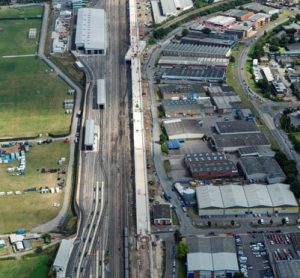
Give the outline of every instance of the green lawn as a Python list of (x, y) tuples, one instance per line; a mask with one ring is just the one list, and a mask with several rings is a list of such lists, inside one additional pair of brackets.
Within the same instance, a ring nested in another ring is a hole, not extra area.
[(63, 108), (63, 100), (71, 97), (67, 95), (68, 88), (67, 84), (57, 77), (55, 73), (50, 73), (50, 69), (44, 62), (33, 57), (0, 59), (0, 84), (2, 89), (0, 91), (0, 137), (11, 137), (34, 136), (41, 133), (54, 133), (59, 134), (68, 132), (70, 125), (71, 115), (66, 115)]
[[(34, 54), (36, 53), (37, 49), (39, 33), (41, 26), (41, 20), (37, 19), (38, 20), (32, 19), (34, 20), (0, 20), (0, 56), (11, 55)], [(28, 39), (28, 33), (30, 28), (37, 28), (37, 39)]]
[(0, 18), (5, 18), (16, 17), (20, 18), (29, 17), (42, 17), (43, 11), (43, 7), (41, 6), (33, 6), (14, 8), (16, 7), (6, 7), (2, 6), (0, 9)]
[[(42, 223), (46, 222), (56, 216), (59, 211), (58, 208), (53, 207), (53, 203), (58, 203), (62, 204), (63, 194), (63, 190), (59, 193), (51, 194), (41, 194), (37, 192), (28, 193), (21, 195), (1, 196), (0, 207), (0, 234), (14, 231), (19, 228), (29, 229)], [(57, 141), (47, 145), (35, 145), (26, 155), (26, 172), (24, 176), (14, 176), (6, 172), (7, 167), (13, 164), (0, 164), (0, 191), (20, 191), (33, 186), (38, 188), (42, 186), (54, 187), (57, 186), (57, 173), (47, 173), (43, 174), (39, 171), (43, 168), (48, 168), (67, 167), (67, 163), (63, 166), (58, 166), (57, 162), (62, 157), (69, 158), (69, 144), (65, 144), (61, 141)], [(65, 175), (60, 177), (65, 180)]]
[(49, 249), (44, 251), (41, 255), (26, 256), (19, 260), (8, 260), (0, 261), (0, 277), (11, 278), (47, 278), (49, 271), (49, 266), (52, 262), (56, 252), (56, 247), (50, 247)]
[(295, 135), (296, 140), (300, 142), (300, 133), (293, 133), (294, 137)]

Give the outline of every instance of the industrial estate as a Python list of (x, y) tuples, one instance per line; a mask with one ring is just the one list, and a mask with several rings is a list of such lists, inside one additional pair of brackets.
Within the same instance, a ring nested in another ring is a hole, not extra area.
[(299, 278), (300, 268), (300, 2), (296, 0), (268, 0), (264, 1), (234, 0), (209, 1), (201, 0), (104, 1), (100, 0), (45, 1), (3, 0), (0, 9), (0, 277), (57, 277), (61, 278), (102, 277), (166, 277)]

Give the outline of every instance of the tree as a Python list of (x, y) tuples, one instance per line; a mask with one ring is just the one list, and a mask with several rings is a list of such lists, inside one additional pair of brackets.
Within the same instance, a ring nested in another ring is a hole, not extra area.
[(42, 253), (43, 250), (41, 246), (39, 246), (35, 249), (35, 253), (38, 254)]
[(211, 29), (207, 28), (205, 28), (201, 31), (205, 34), (210, 34), (211, 33)]
[(160, 136), (160, 143), (163, 143), (167, 141), (168, 140), (167, 136), (163, 133), (161, 133)]
[(273, 52), (277, 52), (279, 49), (279, 47), (275, 45), (270, 45), (269, 48), (270, 51)]
[(278, 14), (273, 14), (271, 17), (271, 21), (277, 20), (276, 19), (280, 16)]
[(230, 60), (229, 61), (233, 63), (235, 63), (235, 57), (234, 56), (230, 56)]
[(181, 242), (182, 238), (183, 238), (181, 232), (177, 229), (174, 233), (174, 239), (176, 244), (179, 244), (177, 243)]
[(211, 221), (208, 221), (207, 223), (208, 227), (211, 227), (211, 223), (212, 225)]
[(189, 33), (190, 32), (186, 29), (183, 29), (182, 31), (182, 35), (183, 37), (188, 35)]
[(166, 144), (167, 143), (163, 143), (161, 146), (161, 151), (166, 154), (170, 153), (169, 152), (168, 148)]
[(181, 242), (179, 244), (178, 242), (177, 249), (177, 253), (176, 255), (177, 259), (182, 260), (186, 261), (184, 260), (186, 260), (186, 256), (188, 251), (187, 245), (185, 243)]
[(300, 13), (298, 13), (295, 17), (296, 21), (300, 21)]
[(231, 226), (234, 226), (235, 225), (235, 221), (233, 220), (231, 220)]
[(257, 222), (259, 225), (262, 224), (261, 220), (260, 218)]
[(48, 233), (46, 233), (41, 236), (41, 237), (44, 241), (46, 244), (52, 243), (51, 242), (51, 235)]
[(273, 221), (274, 220), (270, 219), (270, 224), (273, 225)]
[(235, 272), (233, 276), (233, 278), (244, 278), (244, 274), (240, 272)]
[(285, 225), (286, 223), (286, 219), (284, 218), (283, 217), (281, 223), (282, 221), (282, 225)]

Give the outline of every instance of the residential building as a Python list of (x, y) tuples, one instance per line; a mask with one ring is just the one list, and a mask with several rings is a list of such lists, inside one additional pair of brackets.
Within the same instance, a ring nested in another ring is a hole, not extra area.
[(286, 178), (286, 177), (283, 171), (276, 160), (272, 157), (261, 157), (249, 156), (247, 157), (242, 157), (239, 163), (240, 167), (244, 174), (247, 180), (252, 180), (266, 182), (270, 183), (270, 184), (283, 182)]
[(262, 133), (247, 133), (245, 134), (223, 135), (218, 134), (216, 135), (212, 135), (210, 139), (210, 143), (212, 148), (218, 151), (230, 152), (234, 152), (243, 147), (252, 146), (270, 146), (270, 144), (266, 138)]
[(222, 277), (233, 277), (234, 273), (239, 271), (238, 263), (237, 259), (235, 243), (233, 237), (224, 236), (210, 237), (203, 237), (189, 237), (187, 240), (188, 251), (187, 258), (187, 276), (190, 277), (213, 278)]
[(153, 205), (153, 217), (154, 225), (172, 225), (172, 218), (170, 206), (169, 204), (156, 204), (158, 205)]

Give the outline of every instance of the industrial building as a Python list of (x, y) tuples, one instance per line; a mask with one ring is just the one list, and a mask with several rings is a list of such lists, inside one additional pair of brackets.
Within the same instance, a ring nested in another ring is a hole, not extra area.
[(252, 111), (250, 110), (252, 109), (246, 108), (242, 108), (244, 109), (240, 109), (237, 111), (237, 115), (239, 119), (246, 121), (252, 121), (254, 120), (254, 116)]
[(185, 163), (191, 174), (193, 178), (200, 179), (207, 179), (228, 178), (234, 178), (239, 176), (236, 166), (233, 162), (228, 160), (224, 153), (218, 152), (208, 152), (204, 153), (193, 153), (185, 155)]
[(280, 80), (273, 80), (271, 83), (271, 89), (272, 93), (276, 96), (284, 96), (287, 92), (287, 88), (284, 83)]
[(163, 125), (167, 134), (169, 140), (177, 140), (181, 142), (183, 141), (190, 140), (194, 140), (203, 138), (204, 134), (201, 121), (193, 119), (173, 119), (171, 120), (167, 120), (163, 121)]
[(259, 12), (263, 12), (269, 15), (277, 14), (279, 13), (279, 9), (278, 9), (271, 7), (260, 4), (256, 2), (253, 2), (243, 5), (244, 8), (251, 11), (258, 13)]
[(76, 32), (75, 41), (76, 49), (82, 51), (87, 54), (105, 54), (106, 44), (106, 35), (105, 16), (105, 12), (103, 9), (81, 8), (78, 11), (76, 28)]
[(179, 65), (182, 66), (198, 68), (217, 67), (221, 67), (225, 68), (228, 66), (229, 60), (228, 58), (222, 58), (202, 57), (190, 57), (170, 56), (163, 56), (158, 60), (158, 65), (163, 68), (164, 67), (175, 67)]
[(199, 237), (188, 237), (187, 240), (188, 251), (187, 256), (187, 277), (215, 278), (218, 277), (233, 277), (234, 273), (239, 271), (238, 262), (236, 252), (235, 242), (232, 236), (225, 236), (203, 237), (197, 236)]
[(207, 92), (210, 97), (221, 96), (236, 96), (236, 94), (232, 86), (224, 85), (213, 85), (209, 84), (211, 85), (207, 87)]
[(283, 213), (297, 213), (299, 210), (298, 203), (295, 197), (291, 191), (289, 185), (280, 183), (271, 185), (257, 184), (240, 185), (234, 184), (224, 185), (218, 186), (212, 185), (198, 186), (196, 189), (196, 194), (199, 216), (214, 215), (241, 215), (258, 213), (262, 214)]
[(238, 106), (242, 104), (240, 97), (236, 95), (231, 95), (227, 96), (215, 96), (210, 99), (212, 99), (212, 103), (215, 105), (216, 111), (217, 113), (221, 114), (225, 114), (235, 112), (237, 111)]
[(213, 107), (209, 99), (203, 99), (199, 100), (193, 99), (188, 99), (186, 100), (163, 100), (162, 103), (162, 107), (164, 111), (166, 117), (180, 117), (188, 115), (191, 116), (198, 116), (206, 114), (213, 114)]
[(265, 24), (269, 23), (271, 19), (270, 20), (271, 16), (270, 15), (263, 13), (257, 13), (250, 17), (249, 20), (250, 21), (253, 23), (253, 27), (254, 29), (258, 29), (264, 26)]
[(203, 86), (202, 85), (197, 83), (198, 84), (169, 84), (159, 85), (159, 90), (161, 95), (163, 99), (168, 100), (190, 99), (195, 99), (206, 96), (206, 92)]
[(225, 16), (233, 17), (237, 20), (239, 21), (243, 21), (248, 20), (248, 18), (255, 14), (254, 13), (250, 11), (246, 10), (235, 9), (231, 9), (226, 11), (223, 13)]
[(169, 204), (156, 204), (158, 205), (153, 205), (153, 217), (154, 225), (172, 225), (172, 218), (170, 206)]
[(228, 28), (236, 22), (236, 19), (234, 17), (230, 17), (218, 15), (210, 18), (205, 21), (205, 25), (219, 28), (224, 29)]
[(193, 7), (193, 3), (192, 0), (176, 0), (178, 1), (172, 0), (160, 0), (162, 15), (167, 16), (165, 17), (173, 16), (177, 15), (180, 11), (184, 11), (189, 9)]
[(69, 260), (69, 258), (73, 249), (73, 240), (69, 239), (70, 240), (62, 239), (60, 246), (57, 253), (52, 267), (55, 273), (56, 273), (56, 277), (61, 278), (66, 277), (66, 273), (67, 267)]
[(86, 120), (85, 131), (85, 135), (84, 146), (86, 150), (93, 150), (94, 138), (95, 131), (94, 120), (88, 119)]
[(242, 39), (250, 37), (253, 32), (253, 23), (250, 21), (245, 21), (243, 22), (237, 22), (224, 31), (226, 35), (227, 34), (230, 34), (235, 35), (240, 39)]
[(275, 265), (277, 270), (278, 278), (297, 278), (299, 277), (300, 269), (300, 260), (278, 260), (280, 261), (276, 261)]
[(224, 122), (217, 122), (216, 121), (215, 128), (219, 135), (220, 134), (234, 134), (253, 133), (259, 133), (259, 131), (257, 128), (255, 123), (251, 121), (226, 121)]
[(199, 45), (188, 44), (172, 43), (172, 42), (166, 46), (162, 51), (163, 55), (176, 56), (180, 56), (201, 57), (223, 58), (230, 57), (231, 51), (230, 47), (217, 46)]
[(106, 101), (106, 97), (105, 80), (103, 79), (98, 79), (97, 82), (97, 108), (102, 109), (106, 108), (105, 107)]
[(218, 151), (230, 152), (234, 152), (243, 147), (252, 146), (270, 146), (270, 144), (266, 138), (262, 133), (246, 133), (246, 134), (224, 135), (212, 135), (210, 139), (210, 143), (212, 148), (217, 150)]
[(221, 46), (233, 48), (235, 46), (235, 42), (231, 40), (227, 39), (223, 39), (206, 37), (200, 37), (189, 35), (187, 36), (186, 36), (181, 39), (181, 43), (186, 44), (206, 45), (211, 46)]
[(225, 68), (216, 68), (212, 67), (206, 68), (200, 68), (196, 69), (192, 68), (187, 68), (178, 67), (174, 68), (169, 68), (161, 69), (162, 74), (161, 75), (161, 79), (166, 80), (186, 80), (204, 82), (216, 82), (224, 80), (226, 71)]
[(283, 171), (276, 160), (272, 157), (269, 156), (267, 157), (247, 156), (249, 157), (241, 157), (239, 164), (241, 169), (247, 180), (253, 180), (267, 182), (271, 184), (283, 182), (286, 178), (286, 177)]
[(238, 153), (240, 157), (256, 156), (257, 157), (273, 157), (275, 156), (275, 152), (270, 148), (272, 147), (262, 146), (250, 146), (248, 147), (239, 148), (238, 150)]

